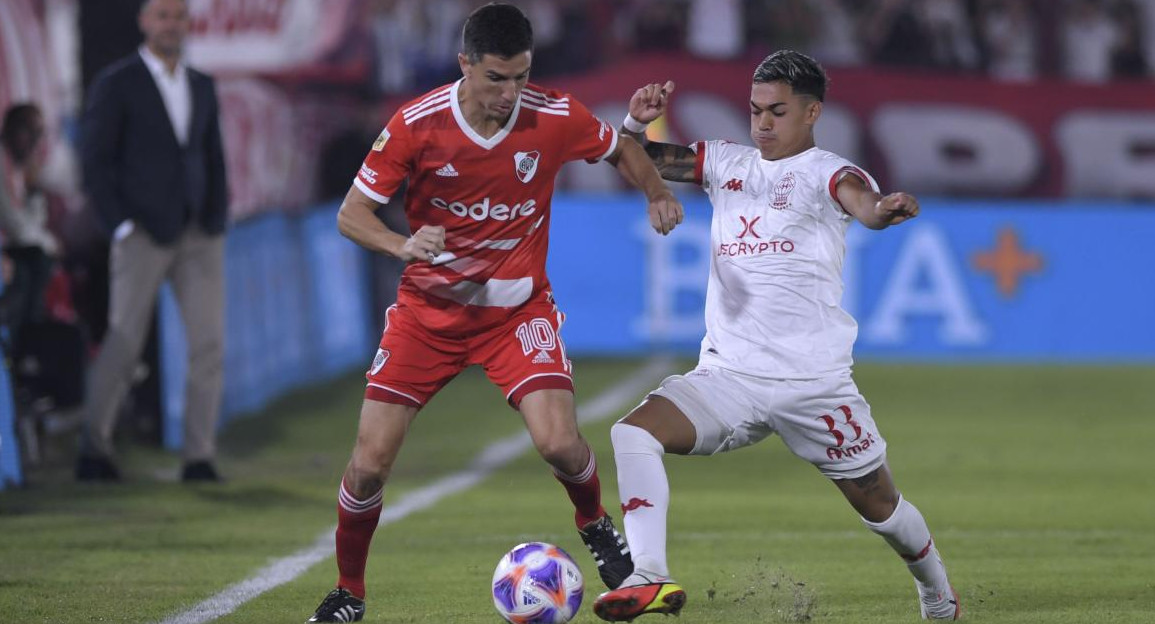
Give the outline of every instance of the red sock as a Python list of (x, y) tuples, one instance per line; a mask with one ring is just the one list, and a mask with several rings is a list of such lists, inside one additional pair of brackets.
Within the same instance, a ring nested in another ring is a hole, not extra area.
[(579, 529), (607, 514), (601, 504), (600, 481), (597, 473), (596, 460), (593, 451), (589, 448), (589, 460), (587, 465), (579, 475), (565, 475), (555, 469), (554, 476), (564, 487), (575, 508), (575, 521)]
[(338, 527), (336, 533), (336, 555), (339, 572), (338, 587), (342, 587), (359, 598), (364, 599), (365, 595), (364, 573), (371, 540), (378, 523), (382, 509), (383, 489), (362, 502), (356, 499), (342, 481), (338, 504)]

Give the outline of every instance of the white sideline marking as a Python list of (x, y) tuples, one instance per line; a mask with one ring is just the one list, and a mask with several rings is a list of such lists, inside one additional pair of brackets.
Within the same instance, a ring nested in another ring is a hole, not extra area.
[[(336, 525), (319, 535), (313, 544), (290, 555), (274, 561), (244, 580), (228, 587), (217, 594), (186, 610), (165, 620), (160, 624), (202, 624), (231, 613), (245, 603), (265, 592), (295, 579), (314, 565), (334, 555)], [(378, 526), (390, 524), (432, 506), (443, 498), (470, 488), (533, 447), (528, 432), (524, 431), (497, 441), (484, 449), (465, 470), (444, 477), (424, 487), (407, 493), (391, 504), (385, 505)], [(597, 421), (617, 413), (624, 402), (654, 387), (671, 369), (673, 361), (668, 358), (652, 358), (636, 373), (577, 407), (578, 421), (584, 423)]]

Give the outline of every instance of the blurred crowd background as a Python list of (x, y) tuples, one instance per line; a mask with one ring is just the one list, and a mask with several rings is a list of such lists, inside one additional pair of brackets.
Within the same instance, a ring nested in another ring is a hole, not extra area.
[[(744, 142), (749, 73), (759, 59), (778, 48), (791, 48), (811, 54), (829, 68), (833, 82), (819, 143), (868, 166), (884, 184), (937, 197), (1014, 198), (1059, 210), (1072, 199), (1119, 201), (1128, 210), (1150, 209), (1155, 195), (1155, 82), (1155, 0), (512, 0), (530, 16), (537, 40), (531, 81), (576, 94), (607, 121), (618, 124), (632, 90), (645, 82), (673, 79), (681, 86), (668, 120), (651, 128), (671, 141), (722, 137)], [(483, 0), (187, 0), (192, 20), (186, 60), (217, 79), (231, 191), (230, 216), (234, 228), (271, 216), (294, 218), (317, 211), (322, 229), (380, 128), (402, 102), (459, 76), (456, 57), (463, 20)], [(107, 237), (84, 198), (77, 159), (78, 121), (91, 80), (102, 68), (136, 50), (142, 40), (136, 20), (141, 0), (0, 0), (0, 111), (27, 102), (42, 110), (41, 122), (29, 136), (34, 153), (16, 189), (36, 200), (46, 244), (57, 261), (42, 303), (55, 329), (35, 339), (34, 354), (7, 351), (17, 412), (60, 414), (79, 404), (85, 371), (107, 327)], [(164, 358), (164, 329), (154, 332), (127, 414), (140, 435), (161, 437), (164, 388), (156, 364)], [(367, 264), (367, 293), (366, 331), (324, 348), (359, 346), (333, 370), (360, 366), (396, 284), (397, 265), (376, 258)], [(259, 367), (237, 353), (270, 348), (244, 337), (245, 303), (259, 288), (232, 264), (230, 278), (227, 376), (234, 381)], [(565, 191), (620, 191), (612, 175), (588, 168), (564, 172), (558, 187)], [(227, 412), (260, 406), (240, 399), (226, 387)], [(401, 229), (404, 222), (393, 208), (382, 216)], [(52, 421), (29, 419), (31, 428), (52, 428)], [(230, 263), (241, 238), (230, 238)], [(12, 279), (11, 260), (5, 259), (5, 280)], [(6, 247), (14, 233), (3, 231)]]
[[(1070, 85), (1149, 84), (1155, 72), (1155, 0), (517, 0), (534, 23), (536, 43), (533, 80), (565, 89), (565, 76), (588, 75), (639, 59), (658, 57), (749, 64), (778, 48), (806, 51), (832, 70), (865, 68), (932, 79), (978, 77), (1009, 84), (1058, 83)], [(189, 0), (193, 23), (188, 56), (192, 65), (217, 76), (234, 145), (252, 143), (238, 135), (276, 132), (279, 119), (291, 116), (295, 134), (324, 143), (354, 126), (380, 126), (400, 101), (455, 78), (461, 25), (466, 15), (484, 0), (329, 0), (317, 4), (293, 0)], [(80, 187), (69, 152), (85, 90), (97, 72), (140, 45), (136, 16), (140, 0), (7, 0), (0, 4), (0, 106), (32, 100), (46, 112), (44, 183), (65, 194)], [(294, 186), (287, 197), (255, 198), (252, 179), (235, 189), (234, 213), (240, 218), (270, 206), (309, 205), (321, 194), (344, 192), (349, 170), (325, 160), (306, 167), (317, 175), (291, 175), (296, 184), (319, 176), (321, 188)], [(242, 168), (237, 179), (257, 177)], [(335, 188), (325, 186), (332, 174)]]
[[(804, 51), (830, 67), (876, 66), (915, 71), (974, 73), (1012, 82), (1054, 77), (1089, 83), (1150, 78), (1155, 62), (1155, 1), (1141, 0), (527, 0), (519, 3), (534, 21), (540, 54), (534, 69), (536, 77), (583, 71), (649, 52), (685, 53), (699, 58), (724, 59), (764, 55), (782, 47)], [(383, 93), (420, 89), (442, 83), (457, 71), (453, 59), (462, 18), (478, 3), (465, 0), (371, 0), (365, 4), (364, 35), (374, 50), (374, 86)]]

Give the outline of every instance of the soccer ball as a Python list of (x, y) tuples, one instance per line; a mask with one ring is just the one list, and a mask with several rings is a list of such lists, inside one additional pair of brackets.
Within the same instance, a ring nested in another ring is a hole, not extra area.
[(492, 593), (495, 606), (501, 616), (513, 624), (565, 624), (575, 616), (583, 600), (584, 584), (582, 573), (573, 559), (559, 547), (544, 542), (531, 542), (518, 545), (505, 554), (497, 565), (492, 581)]

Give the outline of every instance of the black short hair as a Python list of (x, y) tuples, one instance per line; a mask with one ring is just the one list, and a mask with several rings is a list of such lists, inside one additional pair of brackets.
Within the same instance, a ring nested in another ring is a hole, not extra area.
[(782, 82), (792, 87), (794, 93), (813, 97), (823, 102), (828, 84), (828, 78), (825, 71), (819, 63), (810, 56), (791, 50), (779, 50), (766, 57), (754, 70), (753, 83)]
[(35, 116), (42, 116), (40, 109), (36, 104), (28, 102), (24, 102), (11, 105), (5, 112), (0, 130), (0, 140), (7, 140), (16, 130), (30, 126)]
[(491, 54), (507, 59), (533, 48), (533, 33), (530, 21), (515, 5), (493, 2), (480, 7), (471, 13), (465, 23), (462, 36), (462, 51), (471, 64), (479, 62), (484, 54)]

